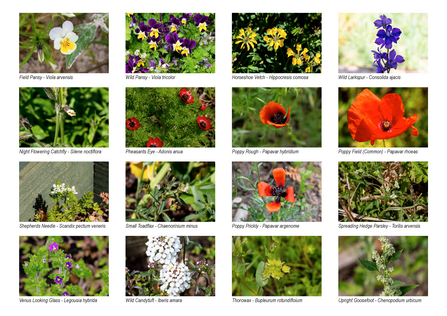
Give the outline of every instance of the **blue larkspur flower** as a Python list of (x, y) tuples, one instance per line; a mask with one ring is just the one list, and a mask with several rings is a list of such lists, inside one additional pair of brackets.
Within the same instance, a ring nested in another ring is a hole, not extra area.
[(394, 49), (390, 52), (389, 56), (389, 60), (385, 55), (385, 59), (387, 60), (387, 65), (392, 68), (397, 69), (398, 63), (402, 63), (405, 61), (403, 57), (401, 55), (397, 55), (397, 54)]
[(377, 36), (378, 37), (375, 42), (377, 45), (381, 45), (380, 49), (381, 48), (385, 46), (388, 50), (392, 48), (392, 43), (397, 43), (397, 40), (399, 40), (399, 37), (402, 33), (400, 29), (396, 28), (394, 28), (390, 25), (388, 25), (385, 30), (382, 29), (378, 31)]
[(381, 15), (379, 20), (374, 21), (374, 23), (377, 29), (381, 27), (385, 29), (386, 27), (392, 23), (392, 21), (391, 19), (386, 17), (386, 15)]

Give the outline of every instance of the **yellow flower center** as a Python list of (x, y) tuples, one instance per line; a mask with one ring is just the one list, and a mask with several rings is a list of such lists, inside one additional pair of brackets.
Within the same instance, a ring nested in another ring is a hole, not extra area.
[(183, 47), (183, 49), (181, 53), (182, 55), (187, 56), (188, 56), (189, 52), (189, 49), (185, 47)]
[(139, 37), (137, 38), (142, 40), (146, 37), (144, 32), (140, 32), (138, 36)]
[(152, 41), (148, 44), (150, 44), (150, 49), (151, 49), (155, 50), (157, 47), (157, 43), (153, 41)]
[(158, 38), (159, 36), (159, 34), (158, 29), (151, 28), (151, 31), (150, 36), (153, 37)]
[(177, 41), (174, 46), (173, 48), (178, 52), (180, 52), (182, 48), (181, 45), (180, 41)]
[(64, 53), (68, 53), (69, 50), (74, 50), (75, 46), (75, 44), (74, 43), (70, 41), (68, 37), (65, 37), (60, 43), (61, 47), (61, 51)]

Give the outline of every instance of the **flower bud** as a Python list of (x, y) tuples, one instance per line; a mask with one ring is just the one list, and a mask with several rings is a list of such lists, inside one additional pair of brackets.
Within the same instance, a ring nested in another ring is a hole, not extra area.
[(26, 118), (22, 116), (21, 115), (19, 122), (20, 126), (26, 130), (30, 130), (31, 128), (31, 126), (27, 118)]
[(37, 50), (38, 60), (41, 64), (44, 60), (43, 47), (41, 43), (39, 42), (37, 46)]
[(47, 95), (49, 99), (56, 101), (57, 99), (58, 88), (55, 88), (45, 87), (44, 90)]
[(76, 116), (76, 112), (70, 108), (70, 107), (66, 105), (62, 105), (63, 108), (66, 113), (70, 116)]

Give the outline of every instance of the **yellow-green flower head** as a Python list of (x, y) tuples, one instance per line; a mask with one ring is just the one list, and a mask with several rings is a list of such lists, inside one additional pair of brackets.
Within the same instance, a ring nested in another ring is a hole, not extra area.
[(279, 279), (284, 276), (284, 273), (289, 273), (290, 271), (290, 267), (289, 267), (279, 260), (272, 259), (268, 259), (268, 261), (264, 269), (262, 276), (267, 278), (271, 276), (274, 278)]
[[(266, 31), (267, 35), (262, 38), (270, 45), (268, 46), (273, 46), (276, 51), (279, 47), (284, 47), (284, 39), (286, 39), (287, 33), (281, 28), (271, 28), (273, 29), (269, 29)], [(270, 36), (272, 37), (270, 39), (269, 35)]]
[(254, 44), (257, 44), (257, 42), (254, 38), (258, 35), (252, 31), (250, 27), (247, 27), (246, 31), (248, 32), (246, 34), (243, 28), (239, 30), (239, 34), (236, 38), (241, 39), (235, 42), (235, 44), (237, 44), (242, 43), (241, 48), (241, 49), (244, 48), (245, 44), (247, 47), (247, 51), (249, 51), (250, 47), (254, 48)]
[(62, 28), (58, 27), (51, 29), (50, 34), (49, 32), (50, 39), (54, 41), (54, 48), (57, 50), (61, 50), (62, 54), (70, 54), (77, 48), (75, 43), (79, 37), (73, 32), (73, 24), (69, 21), (65, 21), (62, 26)]

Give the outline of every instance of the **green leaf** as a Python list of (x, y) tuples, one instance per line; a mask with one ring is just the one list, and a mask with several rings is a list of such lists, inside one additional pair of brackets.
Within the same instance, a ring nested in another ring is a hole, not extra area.
[(393, 254), (394, 255), (390, 258), (389, 263), (393, 262), (399, 259), (400, 256), (403, 250), (402, 248), (401, 250)]
[(244, 277), (245, 273), (245, 269), (244, 265), (240, 264), (238, 264), (236, 268), (236, 277), (241, 278), (239, 277)]
[(167, 222), (170, 222), (172, 220), (170, 218), (167, 214), (163, 213), (162, 214), (163, 219)]
[(400, 286), (405, 284), (405, 283), (401, 281), (396, 280), (391, 284), (391, 288), (393, 288), (400, 287)]
[(29, 59), (33, 53), (36, 48), (36, 46), (33, 46), (33, 48), (31, 50), (20, 64), (19, 68), (21, 68)]
[(401, 296), (405, 295), (405, 294), (413, 289), (414, 289), (420, 285), (407, 285), (405, 286), (400, 287), (401, 293), (400, 297)]
[(262, 279), (262, 274), (264, 270), (264, 262), (262, 261), (258, 264), (256, 272), (256, 281), (257, 285), (261, 287), (265, 286), (268, 282), (268, 278), (265, 280)]
[(367, 260), (364, 260), (360, 258), (358, 258), (360, 262), (367, 270), (371, 271), (375, 271), (379, 272), (375, 263)]

